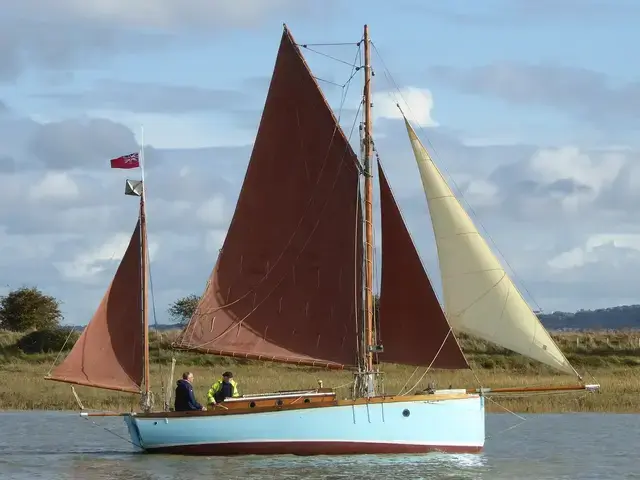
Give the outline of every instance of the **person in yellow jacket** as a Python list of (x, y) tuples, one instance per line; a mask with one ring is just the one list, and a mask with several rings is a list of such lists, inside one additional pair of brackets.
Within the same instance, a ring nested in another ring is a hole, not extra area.
[(214, 383), (208, 392), (207, 399), (209, 405), (214, 405), (223, 402), (225, 398), (234, 397), (240, 397), (237, 387), (237, 383), (233, 380), (233, 376), (231, 372), (227, 371), (222, 374), (222, 378)]

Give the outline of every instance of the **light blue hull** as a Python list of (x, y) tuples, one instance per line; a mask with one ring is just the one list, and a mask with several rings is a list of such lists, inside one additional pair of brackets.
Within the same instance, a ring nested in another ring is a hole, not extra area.
[(485, 438), (484, 398), (477, 395), (468, 395), (462, 398), (440, 399), (435, 401), (415, 400), (362, 404), (342, 404), (312, 408), (219, 415), (176, 416), (172, 414), (149, 417), (133, 414), (124, 417), (133, 442), (146, 452), (215, 455), (262, 454), (286, 454), (309, 455), (342, 454), (419, 453), (434, 451), (451, 452), (478, 452), (482, 450)]

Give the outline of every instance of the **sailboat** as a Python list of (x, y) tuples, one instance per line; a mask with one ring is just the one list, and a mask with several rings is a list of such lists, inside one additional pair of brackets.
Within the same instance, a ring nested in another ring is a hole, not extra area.
[[(378, 169), (382, 237), (379, 315), (374, 319), (373, 268), (373, 135), (372, 131), (370, 43), (367, 25), (360, 43), (364, 48), (362, 159), (356, 155), (291, 34), (285, 25), (253, 150), (228, 232), (196, 311), (172, 347), (197, 353), (354, 371), (352, 397), (340, 399), (332, 388), (249, 394), (229, 399), (205, 411), (154, 411), (149, 372), (147, 302), (147, 260), (144, 185), (128, 181), (126, 193), (141, 196), (139, 217), (128, 247), (98, 310), (65, 360), (47, 378), (51, 380), (141, 394), (140, 411), (122, 414), (133, 443), (145, 452), (216, 455), (255, 454), (357, 454), (445, 452), (480, 452), (485, 444), (485, 397), (491, 393), (551, 390), (596, 390), (599, 385), (585, 385), (518, 291), (462, 207), (405, 117), (406, 127), (425, 192), (436, 241), (444, 298), (442, 309), (404, 221), (380, 161)], [(442, 369), (470, 369), (455, 335), (462, 331), (515, 351), (577, 378), (577, 383), (559, 387), (453, 388), (389, 395), (384, 392), (381, 364), (392, 363)], [(81, 412), (88, 417), (114, 414)]]

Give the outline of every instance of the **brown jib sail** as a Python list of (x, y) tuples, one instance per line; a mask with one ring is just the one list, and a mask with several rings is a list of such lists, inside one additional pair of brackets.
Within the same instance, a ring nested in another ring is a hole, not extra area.
[(105, 389), (136, 393), (140, 392), (143, 379), (143, 358), (144, 338), (143, 325), (141, 317), (142, 303), (141, 225), (138, 221), (126, 251), (111, 283), (93, 317), (64, 361), (52, 370), (47, 379)]
[(284, 30), (261, 121), (244, 181), (226, 238), (204, 294), (194, 315), (174, 347), (224, 355), (339, 368), (357, 363), (357, 325), (361, 303), (362, 235), (357, 158), (289, 32)]
[(382, 241), (382, 258), (379, 317), (380, 339), (384, 347), (384, 352), (379, 356), (383, 362), (451, 369), (465, 369), (469, 366), (445, 317), (396, 202), (381, 165), (378, 163), (380, 191)]

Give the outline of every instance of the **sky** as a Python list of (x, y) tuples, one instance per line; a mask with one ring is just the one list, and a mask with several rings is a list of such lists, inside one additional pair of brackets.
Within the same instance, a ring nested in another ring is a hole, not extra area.
[(167, 307), (179, 297), (203, 291), (231, 220), (264, 103), (284, 22), (298, 43), (310, 45), (302, 51), (348, 135), (353, 124), (362, 88), (362, 75), (349, 78), (364, 24), (369, 24), (372, 43), (374, 139), (387, 176), (435, 289), (441, 295), (437, 256), (427, 206), (404, 126), (395, 104), (399, 102), (441, 170), (531, 307), (547, 312), (609, 307), (640, 302), (640, 135), (640, 65), (633, 52), (640, 39), (636, 26), (640, 4), (632, 0), (487, 0), (482, 2), (419, 0), (237, 0), (228, 3), (215, 0), (131, 0), (59, 1), (25, 0), (2, 8), (0, 35), (0, 295), (20, 286), (35, 286), (60, 300), (66, 324), (87, 324), (109, 284), (138, 218), (136, 198), (124, 195), (125, 178), (140, 179), (139, 170), (110, 170), (108, 159), (144, 148), (154, 321), (168, 322)]

